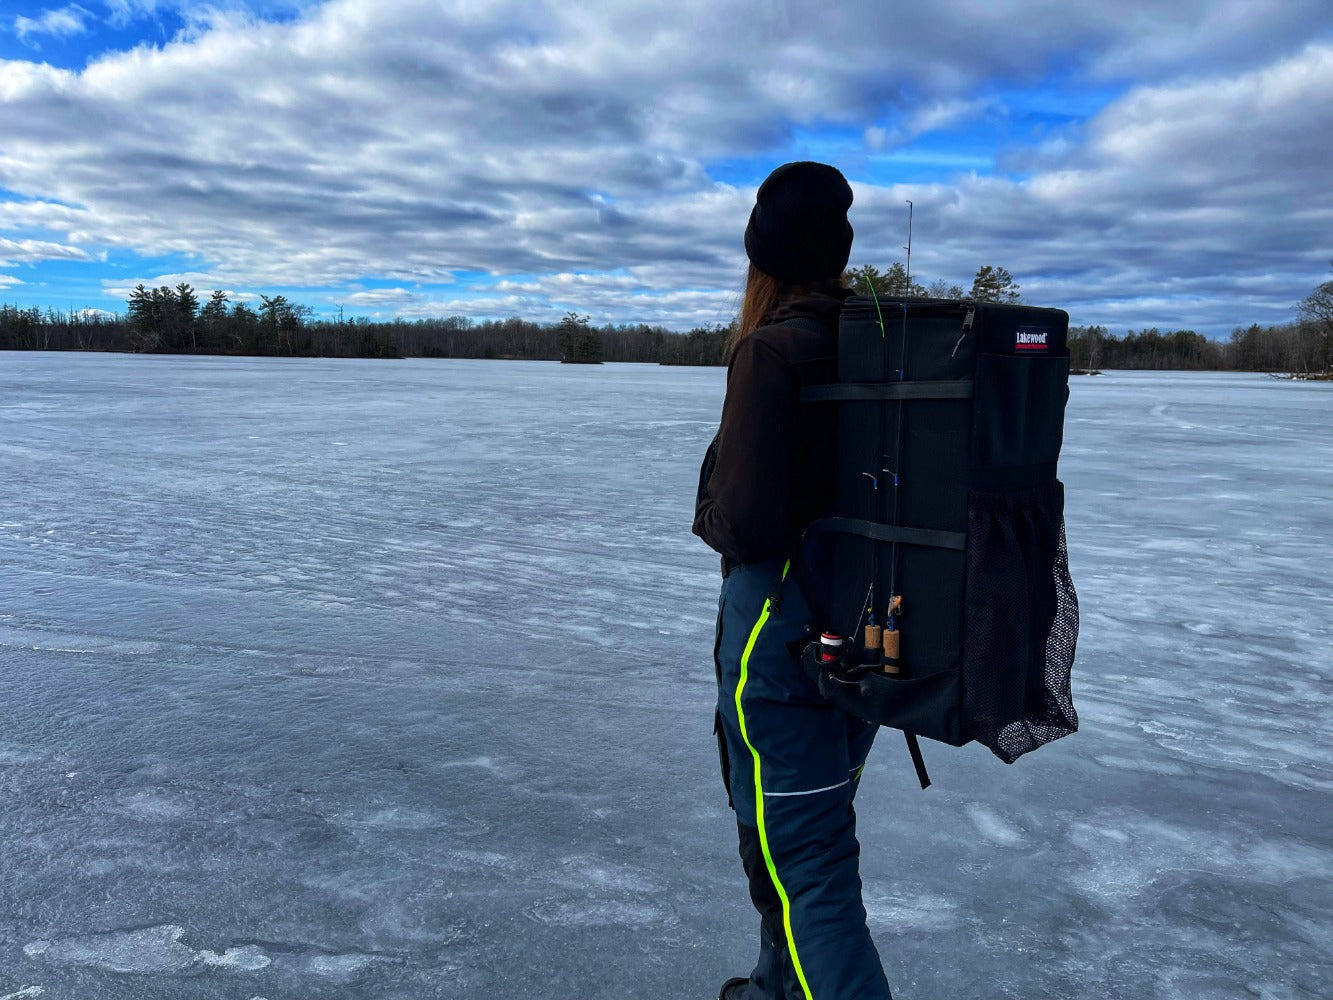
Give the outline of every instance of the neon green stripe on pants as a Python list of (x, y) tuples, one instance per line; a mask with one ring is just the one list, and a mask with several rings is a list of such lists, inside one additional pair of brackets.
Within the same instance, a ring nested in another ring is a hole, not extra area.
[[(785, 932), (794, 969), (807, 998), (813, 999), (797, 950), (791, 922), (791, 908), (788, 895), (778, 875), (771, 851), (766, 829), (761, 773), (761, 759), (758, 751), (750, 741), (742, 701), (742, 694), (747, 682), (749, 661), (760, 634), (771, 613), (771, 600), (766, 599), (762, 611), (751, 632), (740, 662), (740, 677), (735, 696), (735, 701), (741, 735), (753, 758), (756, 807), (756, 823), (763, 854), (770, 877), (782, 903)], [(781, 580), (785, 583), (791, 564), (789, 560), (783, 567)]]

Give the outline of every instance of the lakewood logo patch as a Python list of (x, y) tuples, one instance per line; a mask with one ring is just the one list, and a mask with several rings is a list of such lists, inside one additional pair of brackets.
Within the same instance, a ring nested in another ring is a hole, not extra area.
[(1036, 329), (1019, 329), (1016, 333), (1016, 339), (1015, 346), (1016, 350), (1024, 352), (1046, 352), (1049, 347), (1049, 331)]

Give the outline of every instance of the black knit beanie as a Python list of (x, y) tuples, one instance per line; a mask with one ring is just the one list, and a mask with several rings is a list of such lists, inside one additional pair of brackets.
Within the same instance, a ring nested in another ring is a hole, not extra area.
[(829, 165), (807, 161), (787, 163), (773, 171), (761, 185), (745, 232), (744, 243), (748, 258), (755, 267), (784, 283), (797, 284), (839, 277), (847, 265), (854, 231), (847, 219), (847, 211), (853, 200), (852, 190), (841, 172)]

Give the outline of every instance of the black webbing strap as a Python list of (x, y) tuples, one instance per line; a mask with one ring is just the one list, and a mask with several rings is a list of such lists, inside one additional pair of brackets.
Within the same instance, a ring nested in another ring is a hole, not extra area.
[(860, 401), (864, 402), (911, 399), (967, 399), (973, 397), (973, 384), (971, 380), (950, 380), (944, 381), (910, 380), (878, 383), (842, 383), (813, 385), (802, 388), (800, 397), (801, 403)]
[(888, 525), (876, 522), (842, 517), (828, 517), (814, 520), (807, 531), (853, 534), (888, 543), (899, 543), (964, 551), (966, 547), (966, 533)]
[(922, 790), (926, 790), (930, 786), (931, 781), (927, 772), (916, 734), (904, 732), (910, 755)]

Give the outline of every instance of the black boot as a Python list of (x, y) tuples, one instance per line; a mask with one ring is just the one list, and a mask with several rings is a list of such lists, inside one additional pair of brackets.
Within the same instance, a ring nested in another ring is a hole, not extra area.
[(718, 1000), (746, 1000), (748, 990), (749, 978), (729, 978), (721, 987)]

